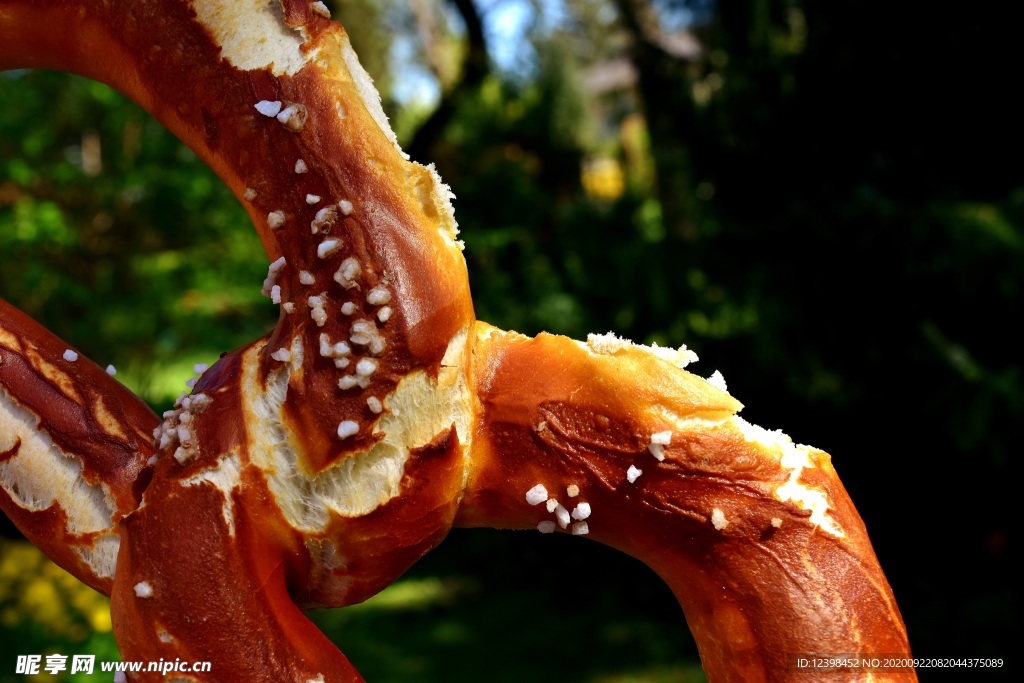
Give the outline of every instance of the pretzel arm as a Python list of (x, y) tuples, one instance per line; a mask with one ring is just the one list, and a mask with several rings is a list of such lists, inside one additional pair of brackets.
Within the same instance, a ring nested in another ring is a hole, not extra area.
[[(735, 414), (742, 406), (725, 392), (642, 347), (608, 337), (592, 336), (588, 344), (550, 335), (528, 338), (479, 324), (474, 356), (478, 404), (468, 482), (456, 524), (464, 526), (552, 530), (584, 535), (637, 557), (661, 575), (680, 601), (710, 680), (785, 681), (800, 676), (791, 658), (802, 653), (909, 653), (905, 627), (860, 519), (826, 454), (750, 424)], [(887, 674), (886, 681), (914, 681), (912, 670)]]
[(0, 298), (0, 507), (28, 538), (58, 564), (90, 586), (109, 596), (120, 542), (117, 527), (120, 518), (138, 505), (142, 489), (148, 480), (148, 460), (155, 452), (152, 433), (159, 420), (142, 401), (105, 371)]

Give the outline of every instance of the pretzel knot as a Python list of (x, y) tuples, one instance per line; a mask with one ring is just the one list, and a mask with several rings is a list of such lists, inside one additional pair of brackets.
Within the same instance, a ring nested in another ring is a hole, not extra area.
[[(696, 357), (689, 351), (640, 346), (611, 335), (592, 335), (585, 343), (545, 334), (532, 339), (476, 321), (449, 191), (432, 168), (413, 163), (402, 153), (344, 30), (318, 1), (141, 0), (134, 2), (0, 0), (0, 68), (43, 67), (75, 72), (109, 83), (137, 101), (206, 160), (244, 204), (270, 258), (264, 291), (280, 308), (279, 323), (269, 335), (223, 357), (160, 419), (106, 373), (12, 307), (0, 301), (0, 505), (31, 540), (75, 576), (110, 597), (115, 636), (125, 660), (211, 661), (208, 678), (175, 673), (178, 681), (361, 681), (345, 657), (303, 616), (302, 608), (346, 606), (376, 594), (439, 542), (453, 525), (530, 529), (587, 536), (638, 557), (666, 580), (683, 606), (710, 680), (804, 680), (786, 658), (794, 652), (909, 653), (905, 628), (860, 519), (824, 453), (745, 422), (723, 382), (702, 379), (682, 369)], [(131, 680), (162, 681), (161, 674), (140, 673)], [(911, 671), (886, 680), (916, 680)]]

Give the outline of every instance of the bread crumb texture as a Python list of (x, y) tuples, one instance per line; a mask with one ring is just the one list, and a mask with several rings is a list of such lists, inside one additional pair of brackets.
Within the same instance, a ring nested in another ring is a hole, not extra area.
[(294, 75), (316, 56), (315, 49), (303, 54), (301, 47), (305, 38), (301, 31), (291, 29), (285, 23), (280, 2), (268, 0), (195, 0), (192, 4), (198, 19), (209, 31), (221, 49), (221, 56), (236, 67), (246, 71), (270, 68), (275, 76)]

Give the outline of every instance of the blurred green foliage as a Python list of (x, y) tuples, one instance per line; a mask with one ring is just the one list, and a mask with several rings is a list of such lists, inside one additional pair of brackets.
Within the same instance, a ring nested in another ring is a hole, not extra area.
[[(917, 656), (1010, 656), (1020, 630), (1014, 558), (1020, 537), (1011, 472), (1024, 402), (1018, 321), (1024, 273), (1024, 148), (1013, 21), (987, 5), (953, 13), (874, 3), (770, 2), (718, 3), (707, 0), (565, 0), (555, 20), (540, 1), (522, 44), (525, 66), (490, 71), (466, 89), (438, 64), (462, 59), (465, 22), (452, 1), (409, 3), (340, 0), (331, 4), (375, 78), (402, 141), (410, 140), (436, 103), (402, 94), (413, 78), (396, 64), (434, 75), (453, 112), (439, 135), (420, 144), (454, 190), (478, 316), (501, 327), (582, 336), (610, 329), (638, 341), (690, 346), (702, 356), (696, 372), (722, 370), (748, 419), (828, 450), (865, 521), (903, 612)], [(140, 110), (101, 85), (41, 72), (0, 74), (0, 131), (0, 292), (100, 363), (114, 362), (125, 382), (159, 410), (177, 395), (193, 366), (265, 333), (274, 324), (275, 308), (258, 294), (267, 263), (240, 207), (208, 170)], [(642, 567), (578, 540), (457, 532), (393, 591), (409, 591), (401, 609), (379, 606), (314, 615), (372, 681), (505, 680), (630, 681), (697, 680), (695, 653), (670, 593)], [(44, 649), (68, 637), (22, 622), (3, 623), (13, 640)], [(428, 6), (440, 25), (433, 45), (409, 12), (412, 5)], [(501, 3), (480, 1), (474, 5), (485, 20)]]

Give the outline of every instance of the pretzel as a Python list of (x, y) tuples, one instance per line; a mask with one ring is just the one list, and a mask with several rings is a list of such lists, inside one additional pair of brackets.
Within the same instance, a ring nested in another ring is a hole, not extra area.
[[(174, 673), (176, 681), (296, 681), (306, 683), (362, 680), (349, 662), (307, 619), (301, 609), (356, 604), (390, 584), (457, 525), (582, 534), (640, 558), (667, 582), (683, 607), (710, 681), (806, 681), (791, 659), (797, 653), (909, 653), (905, 627), (861, 521), (825, 453), (745, 422), (723, 385), (683, 370), (695, 357), (689, 351), (639, 346), (608, 333), (579, 342), (545, 333), (533, 339), (476, 321), (449, 191), (434, 171), (404, 156), (344, 30), (320, 1), (140, 0), (133, 2), (0, 0), (0, 68), (50, 68), (81, 74), (110, 84), (141, 104), (211, 165), (246, 208), (270, 258), (264, 291), (281, 310), (277, 327), (266, 336), (223, 357), (160, 419), (106, 373), (5, 302), (0, 311), (0, 505), (32, 542), (81, 580), (110, 597), (115, 637), (125, 660), (211, 661), (212, 674)], [(913, 670), (886, 673), (885, 680), (916, 681)], [(129, 680), (162, 681), (161, 674), (139, 673)]]

